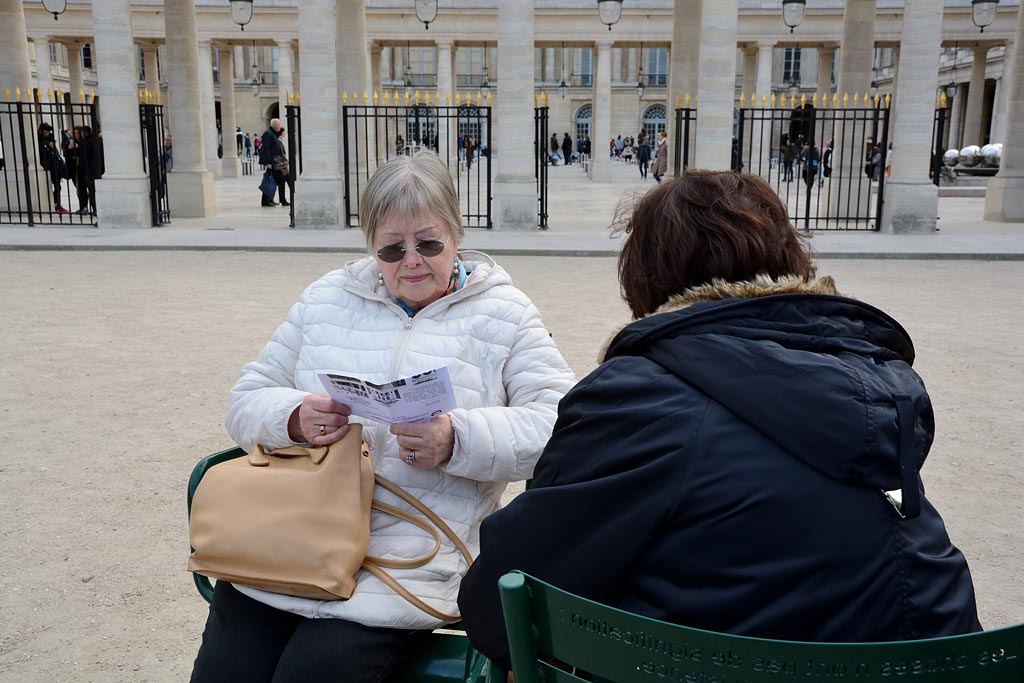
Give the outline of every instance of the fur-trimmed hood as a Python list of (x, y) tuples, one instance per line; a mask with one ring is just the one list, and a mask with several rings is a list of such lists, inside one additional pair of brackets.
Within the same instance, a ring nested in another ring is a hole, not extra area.
[(923, 384), (913, 371), (914, 349), (909, 335), (892, 317), (865, 303), (840, 296), (831, 277), (805, 283), (798, 278), (775, 280), (766, 277), (748, 282), (716, 282), (687, 291), (669, 301), (656, 313), (624, 327), (611, 342), (603, 360), (609, 361), (622, 356), (639, 356), (647, 358), (722, 405), (796, 457), (836, 479), (892, 489), (899, 487), (899, 426), (897, 396), (911, 397), (917, 422), (914, 449), (919, 467), (930, 446), (933, 429), (932, 410)]

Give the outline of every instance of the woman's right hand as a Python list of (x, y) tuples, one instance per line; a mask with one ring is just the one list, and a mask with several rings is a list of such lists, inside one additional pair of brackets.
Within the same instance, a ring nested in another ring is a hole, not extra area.
[(351, 409), (346, 405), (335, 402), (327, 395), (310, 394), (306, 396), (301, 404), (291, 414), (288, 425), (289, 438), (298, 443), (308, 442), (316, 446), (328, 446), (342, 439), (350, 431), (348, 418), (351, 414)]

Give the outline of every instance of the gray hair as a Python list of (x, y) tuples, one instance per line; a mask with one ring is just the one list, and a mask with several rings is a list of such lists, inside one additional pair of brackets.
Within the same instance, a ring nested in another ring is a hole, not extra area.
[(411, 156), (399, 156), (381, 165), (370, 179), (362, 195), (360, 203), (360, 224), (366, 239), (367, 246), (371, 249), (377, 226), (390, 214), (413, 216), (424, 211), (433, 212), (448, 225), (453, 239), (458, 244), (465, 238), (458, 195), (447, 166), (434, 152), (423, 150)]

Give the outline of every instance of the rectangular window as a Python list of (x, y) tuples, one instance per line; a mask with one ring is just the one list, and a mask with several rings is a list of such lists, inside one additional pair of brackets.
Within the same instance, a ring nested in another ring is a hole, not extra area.
[(456, 86), (461, 87), (479, 87), (482, 81), (483, 67), (483, 47), (468, 47), (466, 48), (458, 48), (456, 55)]
[(647, 54), (647, 62), (645, 66), (646, 83), (648, 86), (661, 87), (667, 86), (668, 70), (668, 48), (660, 47), (662, 48), (651, 48)]
[(783, 79), (787, 82), (795, 81), (800, 82), (801, 48), (785, 48), (784, 60)]
[(61, 63), (60, 45), (57, 43), (52, 43), (48, 43), (49, 48), (51, 65), (60, 65)]
[(213, 81), (215, 85), (220, 84), (220, 54), (219, 49), (215, 46), (211, 46), (211, 57), (213, 68)]
[(141, 46), (137, 46), (136, 59), (137, 57), (137, 75), (139, 81), (146, 81), (144, 52)]
[(575, 74), (574, 85), (584, 87), (588, 87), (592, 85), (593, 81), (593, 52), (591, 48), (579, 48), (579, 55), (580, 72)]
[(410, 56), (411, 75), (414, 86), (419, 87), (433, 87), (436, 83), (436, 48), (432, 47), (419, 47), (411, 49)]
[(93, 69), (92, 57), (91, 52), (91, 44), (86, 43), (82, 46), (81, 50), (82, 60), (82, 69)]

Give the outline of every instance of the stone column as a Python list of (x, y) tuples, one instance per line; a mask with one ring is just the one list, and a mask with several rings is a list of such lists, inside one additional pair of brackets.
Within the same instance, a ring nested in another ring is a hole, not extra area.
[(1004, 73), (1006, 94), (1004, 147), (999, 173), (989, 180), (986, 198), (984, 218), (988, 220), (1024, 222), (1024, 9), (1018, 12), (1013, 48), (1009, 49), (1004, 64)]
[(548, 84), (555, 83), (555, 48), (551, 47), (544, 48), (544, 76), (543, 81)]
[(203, 121), (204, 149), (207, 168), (218, 179), (223, 177), (220, 161), (217, 153), (218, 147), (218, 137), (213, 76), (212, 47), (210, 40), (202, 40), (198, 42), (199, 56), (199, 76), (201, 113)]
[[(371, 105), (374, 92), (377, 92), (379, 97), (384, 97), (382, 92), (383, 86), (382, 74), (383, 66), (383, 57), (384, 49), (381, 44), (375, 41), (368, 42), (368, 50), (370, 61), (370, 65), (368, 83), (368, 90), (371, 100)], [(442, 95), (446, 92), (442, 90)]]
[(613, 47), (612, 50), (612, 56), (611, 79), (612, 83), (619, 84), (623, 82), (622, 67), (622, 49)]
[[(626, 79), (629, 82), (634, 82), (638, 77), (639, 72), (638, 67), (638, 48), (628, 48), (628, 71)], [(666, 107), (666, 111), (671, 111), (673, 107)]]
[(170, 106), (168, 113), (169, 131), (173, 136), (174, 163), (172, 172), (168, 176), (168, 189), (173, 217), (202, 217), (216, 213), (213, 177), (205, 165), (204, 139), (200, 92), (199, 53), (196, 25), (195, 5), (193, 0), (165, 0), (165, 34), (176, 37), (167, 43), (165, 48), (167, 81)]
[(843, 30), (837, 77), (837, 90), (841, 100), (844, 93), (848, 93), (852, 99), (854, 93), (862, 94), (869, 90), (874, 56), (874, 37), (876, 0), (846, 0), (843, 21)]
[(836, 50), (836, 46), (823, 46), (818, 49), (818, 56), (819, 58), (816, 90), (820, 94), (824, 96), (832, 93), (832, 76), (834, 59)]
[(534, 174), (534, 119), (533, 115), (534, 33), (534, 14), (533, 3), (520, 0), (498, 0), (497, 84), (501, 112), (497, 122), (493, 152), (497, 166), (493, 193), (494, 203), (495, 228), (499, 230), (536, 230), (538, 222), (538, 200)]
[[(145, 78), (145, 87), (151, 94), (153, 98), (157, 98), (160, 92), (160, 83), (156, 45), (143, 45), (143, 51)], [(223, 65), (222, 67), (222, 80), (224, 76)], [(230, 73), (227, 77), (230, 78)]]
[(392, 48), (394, 79), (400, 83), (404, 83), (405, 73), (405, 59), (406, 55), (403, 47), (396, 46)]
[(612, 78), (612, 44), (610, 40), (603, 40), (596, 43), (596, 49), (594, 59), (594, 93), (592, 109), (592, 154), (589, 170), (591, 179), (600, 182), (612, 182), (613, 178), (609, 153), (609, 140), (613, 137), (612, 132), (611, 82)]
[[(843, 23), (843, 31), (838, 68), (836, 93), (842, 101), (844, 94), (849, 94), (851, 101), (855, 93), (862, 97), (870, 88), (874, 55), (874, 35), (876, 0), (846, 0)], [(849, 126), (848, 133), (835, 143), (833, 155), (833, 176), (825, 180), (821, 191), (822, 203), (826, 208), (826, 215), (834, 216), (865, 213), (871, 198), (871, 192), (858, 192), (859, 178), (863, 173), (865, 151), (860, 144), (864, 137), (861, 123), (855, 123)], [(853, 199), (840, 192), (838, 188), (849, 189), (853, 194)], [(934, 103), (934, 93), (928, 99), (929, 104)]]
[(288, 95), (295, 92), (293, 77), (293, 53), (291, 40), (280, 40), (276, 42), (278, 50), (278, 88), (279, 110), (284, 118), (285, 107), (287, 107)]
[[(33, 42), (35, 47), (37, 76), (36, 85), (39, 91), (39, 99), (44, 102), (52, 101), (53, 82), (49, 43), (49, 38), (44, 36), (34, 37)], [(135, 83), (135, 76), (131, 81)], [(48, 96), (48, 90), (51, 94)]]
[(92, 6), (94, 56), (98, 75), (99, 96), (102, 103), (104, 158), (104, 175), (96, 183), (96, 200), (99, 228), (134, 228), (153, 227), (147, 177), (144, 171), (137, 89), (137, 65), (135, 59), (125, 59), (126, 55), (135, 55), (136, 49), (133, 40), (130, 0), (105, 0)]
[(990, 136), (990, 143), (1002, 143), (1004, 134), (1003, 128), (1005, 124), (1005, 97), (1006, 89), (1004, 86), (1004, 78), (998, 78), (995, 83), (992, 114), (992, 122)]
[(934, 233), (937, 224), (938, 189), (929, 178), (927, 172), (931, 159), (931, 136), (938, 76), (937, 60), (941, 47), (943, 0), (906, 0), (901, 41), (901, 63), (900, 88), (896, 92), (894, 107), (899, 113), (895, 123), (892, 175), (885, 185), (885, 198), (881, 228), (885, 233)]
[(982, 145), (982, 119), (985, 90), (985, 75), (988, 46), (974, 46), (973, 51), (973, 59), (967, 100), (966, 117), (963, 132), (963, 145)]
[[(343, 120), (344, 98), (340, 98), (340, 92), (347, 92), (349, 105), (362, 105), (362, 94), (367, 90), (369, 75), (369, 62), (367, 47), (365, 0), (337, 0), (336, 35), (336, 53), (339, 95), (338, 108), (338, 154), (340, 162), (345, 163)], [(365, 185), (374, 169), (369, 164), (365, 154), (360, 153), (357, 158), (353, 151), (349, 156), (351, 186), (346, 191), (349, 198), (350, 211), (355, 212), (358, 194)], [(358, 144), (362, 150), (362, 136), (367, 135), (366, 120), (353, 120), (347, 124), (350, 147)]]
[[(235, 90), (234, 81), (234, 50), (231, 44), (222, 44), (218, 46), (220, 63), (221, 118), (223, 155), (221, 162), (222, 173), (225, 178), (242, 177), (241, 161), (238, 156), (235, 130), (236, 124)], [(283, 103), (281, 108), (283, 116)]]
[(30, 91), (31, 87), (30, 61), (23, 4), (22, 0), (0, 0), (0, 97), (5, 89), (10, 91), (10, 97), (14, 99), (16, 88), (23, 93)]
[[(303, 0), (298, 7), (299, 47), (299, 74), (303, 112), (303, 170), (298, 183), (294, 207), (295, 227), (306, 229), (334, 229), (343, 224), (342, 182), (339, 170), (339, 96), (338, 41), (335, 0)], [(365, 31), (357, 49), (361, 52), (365, 45)], [(358, 13), (361, 17), (363, 10), (360, 2)], [(365, 65), (362, 79), (365, 84)], [(353, 3), (343, 0), (347, 6)]]
[(946, 144), (946, 149), (961, 149), (961, 121), (963, 108), (963, 104), (965, 99), (965, 89), (962, 87), (958, 87), (957, 93), (951, 104), (950, 117), (947, 128), (949, 132)]
[(741, 92), (748, 100), (754, 96), (757, 88), (757, 61), (758, 51), (756, 47), (747, 46), (742, 49), (743, 53), (742, 82)]
[(382, 89), (387, 85), (391, 83), (393, 79), (392, 71), (393, 63), (393, 54), (394, 48), (390, 47), (382, 48), (381, 56), (380, 77), (378, 80), (378, 87)]
[(770, 103), (772, 90), (773, 72), (774, 43), (770, 42), (759, 42), (758, 45), (756, 89), (759, 107), (761, 95), (766, 95)]
[(72, 102), (77, 103), (81, 101), (84, 94), (84, 79), (82, 66), (81, 43), (74, 42), (67, 44), (69, 76), (69, 91), (72, 98)]
[(695, 160), (696, 168), (714, 170), (729, 170), (731, 166), (731, 153), (736, 65), (736, 42), (738, 27), (738, 0), (703, 0), (700, 28), (701, 32), (698, 93), (697, 144)]
[[(453, 53), (453, 46), (452, 41), (436, 41), (437, 57), (437, 90), (443, 99), (447, 93), (454, 97), (454, 82), (452, 61)], [(452, 151), (455, 147), (452, 137), (452, 128), (448, 119), (442, 118), (438, 120), (438, 155), (452, 168), (458, 168), (458, 157)], [(443, 106), (445, 100), (441, 99), (436, 106)]]
[[(695, 96), (697, 92), (697, 66), (699, 62), (701, 36), (700, 31), (702, 7), (702, 0), (674, 0), (673, 25), (672, 41), (669, 53), (670, 58), (667, 118), (670, 151), (676, 143), (673, 138), (675, 134), (675, 110), (681, 99), (684, 107), (687, 95)], [(675, 168), (675, 155), (671, 152), (668, 156), (668, 174), (675, 174), (679, 170)]]

